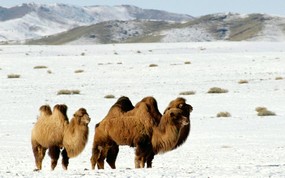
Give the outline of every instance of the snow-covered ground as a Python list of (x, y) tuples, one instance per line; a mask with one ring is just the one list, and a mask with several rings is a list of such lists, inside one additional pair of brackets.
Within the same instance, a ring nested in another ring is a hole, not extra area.
[[(285, 177), (285, 43), (274, 43), (250, 42), (230, 43), (214, 42), (212, 43), (187, 43), (137, 44), (77, 46), (0, 46), (0, 177), (112, 177), (268, 177)], [(160, 155), (155, 156), (152, 169), (134, 169), (134, 149), (127, 146), (122, 146), (118, 157), (116, 170), (111, 170), (107, 164), (105, 170), (90, 170), (90, 164), (91, 150), (95, 124), (101, 120), (118, 97), (124, 95), (129, 97), (134, 104), (146, 96), (153, 95), (157, 100), (161, 113), (172, 99), (176, 99), (182, 91), (195, 91), (195, 95), (183, 95), (194, 109), (191, 115), (191, 133), (186, 143), (176, 150)], [(50, 158), (46, 155), (43, 164), (43, 170), (39, 172), (33, 172), (35, 165), (30, 142), (30, 133), (37, 116), (39, 107), (44, 104), (49, 104), (53, 107), (56, 103), (64, 103), (69, 106), (68, 113), (69, 118), (80, 107), (85, 107), (91, 117), (89, 142), (82, 154), (75, 158), (70, 159), (69, 170), (65, 171), (61, 168), (60, 162), (54, 171), (50, 171)], [(259, 117), (254, 108), (263, 106), (276, 113), (276, 116)], [(80, 95), (56, 95), (60, 89), (80, 90)], [(227, 94), (208, 94), (207, 91), (212, 87), (220, 87), (228, 90)], [(226, 111), (232, 115), (228, 118), (217, 118), (216, 113)], [(20, 78), (13, 79), (6, 77), (10, 74), (19, 74)], [(107, 94), (114, 94), (116, 99), (104, 99)], [(248, 80), (246, 84), (239, 84), (239, 80)], [(35, 66), (47, 66), (43, 69), (34, 69)], [(150, 64), (157, 64), (157, 67), (149, 67)], [(76, 74), (75, 70), (84, 70)]]

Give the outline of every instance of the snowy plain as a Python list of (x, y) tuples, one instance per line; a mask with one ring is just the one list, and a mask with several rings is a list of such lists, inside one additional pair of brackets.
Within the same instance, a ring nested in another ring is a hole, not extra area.
[[(143, 44), (78, 45), (54, 46), (0, 46), (0, 177), (21, 177), (25, 178), (38, 177), (138, 177), (285, 177), (285, 42), (211, 42), (209, 43), (165, 43)], [(185, 144), (173, 151), (160, 155), (155, 156), (152, 169), (134, 169), (134, 149), (127, 146), (121, 146), (117, 161), (117, 169), (112, 171), (107, 164), (104, 170), (91, 170), (90, 159), (95, 124), (103, 118), (117, 98), (124, 95), (129, 97), (134, 104), (146, 96), (153, 96), (157, 99), (159, 108), (162, 113), (169, 102), (179, 96), (186, 98), (188, 103), (192, 105), (194, 109), (191, 115), (191, 132)], [(37, 117), (39, 107), (44, 104), (50, 104), (52, 108), (57, 103), (64, 103), (68, 105), (68, 113), (69, 119), (79, 107), (85, 107), (91, 117), (89, 141), (83, 152), (77, 157), (70, 160), (68, 170), (64, 171), (59, 163), (54, 171), (50, 171), (50, 159), (47, 154), (43, 163), (43, 171), (33, 172), (35, 165), (30, 142), (30, 134)], [(259, 117), (254, 108), (263, 106), (276, 113), (276, 116)], [(58, 91), (63, 89), (80, 90), (80, 95), (57, 95)], [(212, 87), (220, 87), (228, 90), (228, 93), (218, 94), (208, 94), (207, 91)], [(216, 114), (222, 111), (230, 112), (231, 117), (225, 118), (217, 118)], [(195, 95), (179, 95), (185, 91), (194, 91)], [(20, 78), (8, 78), (8, 74), (19, 74)], [(110, 94), (114, 95), (115, 99), (107, 99), (103, 97)], [(239, 80), (248, 80), (246, 84), (239, 84)], [(34, 69), (35, 66), (45, 66), (48, 68)], [(154, 63), (158, 67), (148, 67)], [(77, 70), (84, 71), (78, 74)]]

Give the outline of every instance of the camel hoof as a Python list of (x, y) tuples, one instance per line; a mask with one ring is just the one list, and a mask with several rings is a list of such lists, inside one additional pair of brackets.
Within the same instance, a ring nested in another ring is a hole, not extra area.
[(67, 170), (67, 167), (63, 165), (64, 166), (62, 166), (64, 170)]

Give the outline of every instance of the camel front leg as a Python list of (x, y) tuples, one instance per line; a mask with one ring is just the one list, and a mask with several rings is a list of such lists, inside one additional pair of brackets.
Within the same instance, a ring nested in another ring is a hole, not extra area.
[(98, 164), (100, 163), (98, 163), (102, 153), (102, 146), (100, 146), (94, 145), (92, 149), (92, 155), (90, 160), (91, 162), (91, 166), (92, 170), (94, 170), (96, 165), (97, 165), (98, 169), (102, 168), (100, 169), (103, 169), (104, 168), (104, 162), (103, 164), (103, 168), (102, 167), (102, 162), (100, 166), (96, 164)]
[(43, 148), (41, 145), (34, 143), (32, 145), (33, 152), (35, 159), (35, 163), (37, 168), (35, 169), (34, 170), (34, 171), (38, 171), (42, 169), (42, 162), (44, 158), (46, 152), (46, 148)]
[(111, 146), (107, 153), (106, 158), (107, 158), (106, 160), (108, 164), (109, 164), (112, 169), (116, 169), (116, 168), (115, 164), (116, 160), (119, 150), (119, 146), (116, 144), (115, 144)]
[(151, 153), (149, 153), (146, 157), (147, 168), (152, 168), (152, 161), (154, 158), (154, 154), (152, 150)]
[(57, 164), (59, 158), (60, 152), (60, 148), (57, 146), (51, 146), (53, 147), (49, 147), (49, 153), (48, 153), (51, 158), (51, 169), (54, 170)]
[(135, 168), (144, 168), (145, 166), (145, 164), (146, 160), (144, 155), (145, 155), (144, 149), (143, 149), (138, 145), (137, 144), (135, 155), (136, 153), (135, 158)]

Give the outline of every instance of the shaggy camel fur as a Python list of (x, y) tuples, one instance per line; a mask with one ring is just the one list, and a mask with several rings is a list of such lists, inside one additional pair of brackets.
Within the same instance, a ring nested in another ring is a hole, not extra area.
[[(178, 108), (182, 110), (183, 112), (183, 116), (187, 117), (188, 119), (189, 124), (190, 122), (190, 114), (193, 110), (193, 107), (190, 105), (186, 103), (186, 99), (182, 98), (183, 97), (179, 97), (174, 100), (170, 102), (168, 106), (164, 112), (172, 108)], [(180, 137), (179, 138), (177, 145), (174, 148), (174, 149), (182, 145), (186, 140), (187, 139), (190, 132), (190, 128), (191, 126), (190, 124), (182, 128)]]
[[(145, 104), (147, 106), (147, 110), (151, 116), (150, 124), (154, 124), (156, 126), (159, 124), (161, 117), (162, 116), (158, 109), (157, 101), (156, 101), (154, 97), (148, 96), (149, 97), (144, 97), (141, 101), (137, 103), (135, 107), (138, 108), (141, 103)], [(113, 116), (117, 117), (119, 113), (120, 114), (125, 113), (128, 111), (132, 110), (134, 107), (131, 103), (131, 101), (126, 97), (121, 97), (123, 98), (119, 98), (118, 100), (110, 110), (108, 114), (108, 116), (109, 116), (111, 112)], [(114, 144), (113, 146), (109, 148), (107, 155), (105, 155), (107, 163), (109, 164), (111, 168), (115, 169), (116, 168), (115, 163), (119, 150), (119, 149), (118, 145)], [(117, 109), (114, 112), (114, 107), (115, 105)], [(151, 141), (149, 139), (148, 143), (149, 145)]]
[(69, 124), (68, 123), (68, 127), (65, 128), (63, 140), (63, 146), (65, 149), (69, 158), (71, 158), (75, 157), (81, 153), (85, 147), (87, 143), (88, 139), (89, 131), (88, 125), (91, 119), (90, 118), (85, 108), (80, 108), (79, 110), (75, 112), (73, 117)]
[[(81, 108), (74, 115), (74, 117), (69, 125), (68, 117), (66, 113), (67, 111), (67, 105), (55, 105), (52, 113), (49, 105), (44, 105), (40, 107), (40, 115), (37, 121), (32, 130), (31, 139), (32, 147), (35, 159), (37, 170), (42, 170), (42, 162), (44, 158), (46, 150), (49, 149), (49, 155), (51, 158), (51, 167), (52, 171), (56, 166), (62, 147), (67, 147), (62, 152), (62, 164), (64, 169), (67, 169), (69, 157), (73, 157), (79, 154), (83, 149), (85, 145), (83, 146), (80, 144), (86, 144), (87, 140), (83, 137), (87, 134), (88, 136), (88, 130), (87, 123), (89, 123), (90, 119), (85, 109)], [(72, 139), (68, 138), (68, 134), (72, 134), (73, 138)], [(82, 124), (84, 125), (85, 129), (80, 125)], [(81, 128), (82, 133), (79, 133)], [(76, 147), (78, 148), (72, 148), (72, 146)], [(70, 139), (70, 141), (66, 140)]]
[[(112, 114), (112, 116), (116, 116), (127, 112), (133, 109), (134, 107), (132, 103), (128, 97), (124, 96), (121, 96), (117, 101), (111, 108), (109, 111), (107, 116), (110, 117)], [(113, 170), (114, 169), (116, 168), (115, 164), (116, 160), (119, 150), (119, 147), (115, 142), (109, 149), (106, 156), (106, 161), (110, 166)], [(98, 123), (96, 126), (97, 127)]]
[[(182, 111), (179, 109), (172, 110), (167, 111), (161, 119), (162, 120), (157, 126), (153, 127), (155, 124), (153, 117), (150, 113), (147, 104), (142, 102), (136, 105), (134, 109), (118, 116), (106, 117), (102, 120), (96, 129), (94, 137), (92, 153), (91, 162), (92, 169), (96, 169), (95, 168), (96, 163), (99, 169), (104, 169), (104, 160), (107, 155), (109, 149), (114, 143), (118, 145), (127, 145), (131, 146), (136, 147), (136, 153), (135, 164), (137, 168), (142, 166), (138, 164), (145, 162), (138, 159), (143, 158), (148, 154), (149, 150), (155, 149), (155, 151), (162, 148), (156, 144), (160, 144), (167, 146), (171, 146), (177, 143), (180, 132), (181, 126), (182, 128), (188, 119), (182, 116)], [(162, 137), (160, 138), (152, 139), (152, 137)], [(181, 125), (175, 123), (185, 123)], [(154, 148), (152, 144), (155, 144)], [(183, 122), (179, 121), (183, 120)]]
[[(144, 97), (140, 102), (136, 104), (137, 108), (141, 103), (145, 103), (147, 106), (152, 118), (151, 120), (147, 119), (150, 121), (150, 124), (155, 124), (152, 126), (156, 126), (160, 123), (161, 116), (160, 112), (159, 112), (156, 100), (152, 97)], [(168, 106), (165, 110), (164, 112), (172, 108), (178, 108), (182, 110), (183, 112), (182, 111), (183, 116), (187, 117), (189, 123), (190, 123), (190, 113), (193, 109), (192, 106), (186, 103), (186, 99), (179, 97), (174, 100), (170, 102)], [(154, 154), (153, 150), (149, 150), (148, 154), (144, 154), (142, 158), (137, 157), (137, 160), (139, 163), (134, 163), (137, 165), (144, 165), (141, 167), (144, 167), (145, 162), (146, 162), (148, 168), (152, 168), (152, 161), (154, 158), (155, 152)], [(110, 168), (115, 168), (115, 162), (119, 150), (118, 145), (115, 150), (114, 146), (113, 146), (109, 149), (113, 151), (108, 151), (107, 155), (105, 155), (107, 158), (107, 163), (112, 167)], [(184, 143), (188, 136), (190, 131), (190, 124), (186, 125), (186, 126), (182, 128), (181, 133), (179, 137), (178, 143), (171, 149), (169, 151), (176, 148)], [(148, 141), (150, 145), (150, 140), (145, 142), (147, 143)], [(140, 163), (142, 161), (145, 161), (144, 163)], [(123, 104), (125, 103), (120, 103)]]
[[(124, 96), (121, 96), (116, 102), (109, 110), (109, 111), (105, 117), (116, 117), (125, 113), (133, 109), (134, 107), (132, 103), (128, 97)], [(115, 163), (119, 149), (119, 147), (114, 141), (110, 146), (106, 154), (107, 155), (99, 155), (103, 158), (99, 158), (97, 159), (102, 159), (104, 160), (106, 156), (106, 159), (107, 163), (109, 164), (111, 168), (115, 169), (116, 168)], [(97, 123), (95, 129), (100, 125), (100, 124), (101, 123)], [(95, 139), (95, 134), (94, 137)]]
[[(169, 103), (168, 107), (165, 109), (164, 113), (168, 110), (175, 108), (181, 109), (182, 113), (183, 116), (186, 117), (189, 123), (189, 124), (184, 126), (181, 130), (177, 144), (171, 149), (170, 150), (166, 150), (164, 151), (169, 151), (175, 149), (181, 145), (185, 142), (189, 134), (191, 125), (190, 122), (190, 113), (192, 112), (193, 108), (192, 106), (186, 103), (186, 99), (182, 98), (183, 97), (179, 97)], [(152, 160), (154, 159), (154, 155), (156, 154), (153, 150), (151, 151), (150, 151), (148, 155), (145, 155), (145, 158), (138, 158), (142, 161), (145, 161), (147, 165), (147, 168), (151, 168), (152, 166)], [(142, 166), (143, 168), (145, 163), (140, 163)], [(157, 121), (160, 122), (160, 119)], [(170, 148), (169, 146), (168, 148)]]

